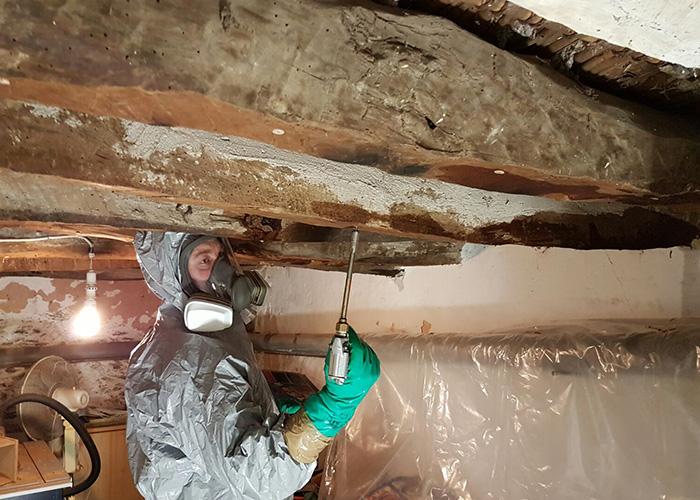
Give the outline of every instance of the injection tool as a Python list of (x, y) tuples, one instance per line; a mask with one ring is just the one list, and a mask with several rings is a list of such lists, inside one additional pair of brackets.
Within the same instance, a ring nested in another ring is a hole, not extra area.
[(328, 367), (328, 378), (340, 385), (344, 384), (347, 377), (349, 360), (349, 326), (347, 322), (347, 314), (352, 278), (352, 269), (359, 239), (359, 231), (355, 229), (352, 233), (351, 240), (351, 248), (345, 284), (344, 293), (341, 312), (339, 320), (336, 325), (336, 332), (330, 345), (330, 353)]

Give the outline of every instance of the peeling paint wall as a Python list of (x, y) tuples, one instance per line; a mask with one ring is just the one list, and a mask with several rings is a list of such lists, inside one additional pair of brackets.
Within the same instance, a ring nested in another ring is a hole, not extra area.
[[(33, 346), (67, 344), (83, 341), (72, 336), (70, 327), (72, 319), (82, 307), (85, 295), (85, 281), (77, 280), (37, 278), (32, 277), (16, 278), (0, 278), (0, 346)], [(90, 342), (111, 342), (139, 340), (153, 321), (159, 302), (141, 281), (98, 282), (98, 306), (102, 319), (102, 328), (100, 334)]]
[[(71, 331), (71, 322), (82, 306), (85, 294), (85, 282), (80, 280), (54, 279), (27, 277), (16, 278), (0, 277), (0, 347), (42, 346), (87, 343), (139, 341), (155, 319), (155, 313), (160, 302), (148, 289), (143, 281), (98, 282), (98, 307), (102, 320), (102, 328), (97, 337), (90, 339), (75, 338)], [(124, 409), (123, 384), (128, 362), (124, 360), (83, 362), (73, 364), (80, 376), (84, 387), (90, 394), (92, 408), (111, 409)], [(28, 367), (0, 367), (0, 399), (17, 393)]]
[[(517, 246), (483, 247), (465, 246), (463, 263), (459, 265), (427, 268), (409, 268), (402, 278), (354, 275), (348, 320), (359, 332), (374, 333), (398, 332), (415, 333), (476, 333), (511, 327), (595, 319), (700, 317), (700, 252), (680, 248), (645, 251), (582, 251), (563, 249), (539, 249)], [(331, 333), (338, 318), (343, 292), (344, 274), (297, 269), (268, 268), (265, 275), (271, 286), (268, 302), (260, 312), (256, 328), (262, 333)]]

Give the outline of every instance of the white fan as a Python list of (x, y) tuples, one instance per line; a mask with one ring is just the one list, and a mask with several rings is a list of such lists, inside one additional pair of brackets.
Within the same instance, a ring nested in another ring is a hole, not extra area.
[[(79, 378), (74, 368), (64, 359), (58, 356), (48, 356), (36, 362), (30, 369), (24, 379), (20, 390), (21, 394), (38, 394), (48, 396), (59, 401), (72, 411), (76, 411), (87, 406), (89, 399), (87, 392), (79, 388)], [(20, 403), (18, 412), (22, 427), (28, 436), (34, 440), (50, 441), (62, 435), (64, 428), (62, 420), (58, 413), (44, 405), (30, 402)]]

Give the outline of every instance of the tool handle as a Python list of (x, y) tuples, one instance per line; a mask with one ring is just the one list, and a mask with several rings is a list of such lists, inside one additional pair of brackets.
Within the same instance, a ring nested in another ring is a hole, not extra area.
[(330, 345), (330, 352), (328, 364), (328, 378), (339, 385), (344, 385), (348, 374), (349, 358), (349, 338), (347, 332), (337, 332)]

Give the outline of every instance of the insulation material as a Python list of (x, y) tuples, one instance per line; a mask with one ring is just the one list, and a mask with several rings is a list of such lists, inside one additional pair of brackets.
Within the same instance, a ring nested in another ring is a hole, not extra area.
[(700, 326), (680, 322), (657, 329), (644, 324), (595, 322), (583, 326), (550, 328), (471, 337), (444, 335), (365, 337), (381, 358), (383, 375), (346, 430), (336, 438), (328, 458), (323, 499), (533, 499), (543, 500), (590, 499), (695, 499), (700, 491), (700, 400), (697, 396), (700, 379)]

